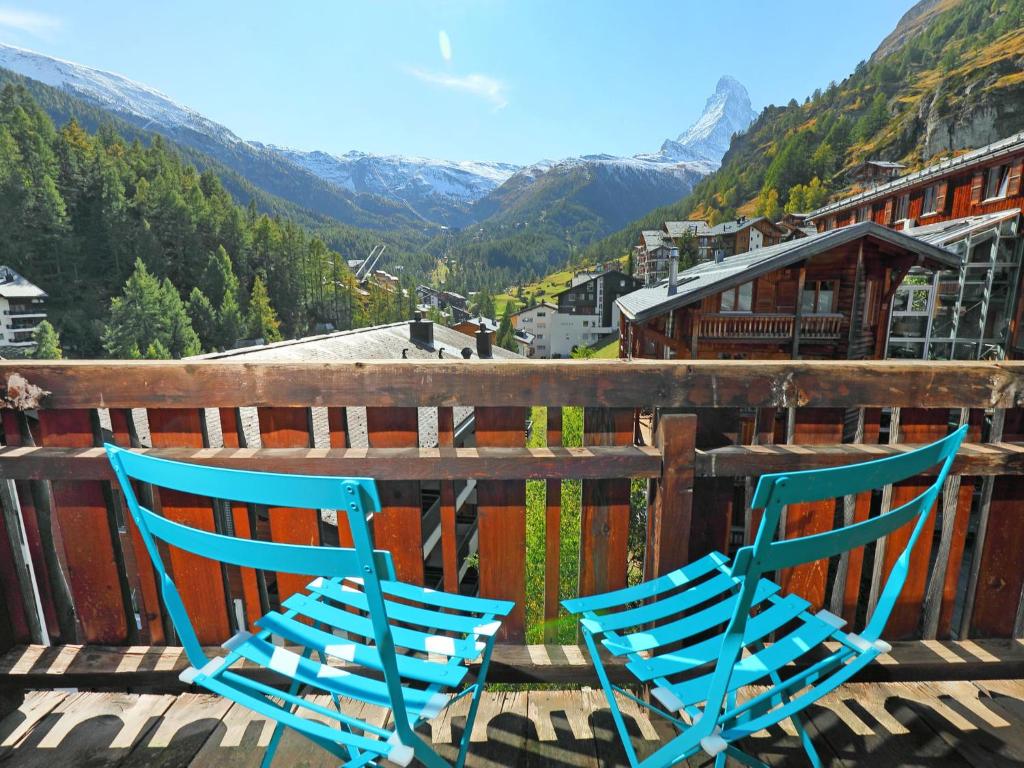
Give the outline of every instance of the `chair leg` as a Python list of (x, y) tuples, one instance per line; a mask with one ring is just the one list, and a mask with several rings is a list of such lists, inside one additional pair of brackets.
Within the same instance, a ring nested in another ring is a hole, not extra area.
[(613, 688), (610, 683), (591, 633), (585, 628), (581, 628), (586, 643), (612, 714), (613, 720), (619, 733), (623, 748), (632, 768), (637, 768), (639, 762), (626, 726), (615, 697)]
[[(743, 764), (752, 768), (771, 768), (768, 764), (759, 760), (737, 748), (733, 745), (729, 745), (725, 751), (716, 756), (716, 768), (719, 766), (719, 760), (727, 756)], [(723, 759), (721, 765), (726, 765)]]
[[(278, 721), (275, 726), (272, 736), (261, 762), (261, 768), (270, 768), (272, 762), (284, 730), (284, 726), (282, 722)], [(293, 696), (297, 695), (301, 685), (298, 680), (294, 680), (289, 687), (289, 695)], [(312, 651), (310, 648), (305, 648), (302, 655), (303, 658), (309, 658)], [(288, 711), (293, 712), (297, 706), (289, 705)]]
[(822, 763), (811, 738), (807, 732), (806, 727), (802, 717), (798, 714), (794, 714), (790, 719), (798, 733), (803, 747), (813, 768), (822, 768)]
[(481, 697), (483, 693), (490, 661), (495, 641), (493, 634), (487, 641), (483, 654), (482, 663), (475, 682), (476, 689), (472, 695), (471, 702), (463, 732), (458, 754), (454, 768), (463, 768), (467, 754), (471, 736)]

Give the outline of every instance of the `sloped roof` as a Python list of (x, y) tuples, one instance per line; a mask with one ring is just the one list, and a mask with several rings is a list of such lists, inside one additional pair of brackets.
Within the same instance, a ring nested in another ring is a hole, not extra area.
[(683, 220), (681, 221), (667, 221), (663, 223), (664, 231), (668, 237), (673, 238), (681, 237), (684, 233), (689, 232), (696, 234), (700, 234), (709, 229), (707, 222), (703, 220)]
[(954, 268), (959, 266), (959, 257), (950, 251), (898, 231), (892, 230), (872, 222), (861, 223), (742, 253), (719, 262), (705, 262), (679, 273), (676, 291), (670, 294), (667, 280), (620, 297), (616, 303), (629, 321), (641, 321), (678, 307), (684, 306), (748, 281), (835, 248), (868, 236), (915, 253), (943, 267)]
[(47, 293), (8, 266), (0, 266), (0, 296), (9, 299), (36, 298), (47, 298)]
[(641, 232), (641, 237), (644, 247), (650, 250), (660, 247), (664, 244), (665, 233), (660, 230), (645, 230)]
[(948, 158), (917, 171), (910, 173), (861, 193), (846, 197), (821, 207), (808, 215), (812, 220), (853, 205), (886, 197), (892, 193), (939, 176), (945, 176), (951, 171), (1014, 153), (1024, 148), (1024, 131), (980, 148), (957, 156)]
[(718, 235), (738, 232), (758, 222), (768, 220), (763, 216), (759, 216), (745, 219), (741, 222), (734, 220), (724, 221), (700, 234)]
[(1010, 209), (997, 212), (944, 221), (903, 230), (907, 234), (935, 245), (945, 245), (964, 239), (967, 235), (994, 228), (1004, 221), (1011, 220), (1021, 215), (1020, 209)]

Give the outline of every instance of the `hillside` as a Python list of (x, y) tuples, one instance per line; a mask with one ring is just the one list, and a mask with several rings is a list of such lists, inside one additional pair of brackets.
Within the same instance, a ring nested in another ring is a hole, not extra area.
[(1024, 128), (1024, 0), (924, 0), (909, 11), (870, 58), (860, 63), (852, 74), (839, 83), (824, 84), (801, 104), (795, 99), (784, 106), (767, 106), (747, 132), (735, 137), (718, 171), (700, 182), (689, 197), (648, 214), (590, 247), (583, 256), (591, 261), (624, 253), (635, 241), (641, 229), (657, 227), (662, 221), (704, 215), (713, 222), (734, 217), (738, 211), (778, 215), (783, 209), (798, 211), (812, 208), (848, 190), (846, 172), (864, 159), (895, 160), (917, 169), (941, 155), (987, 144)]

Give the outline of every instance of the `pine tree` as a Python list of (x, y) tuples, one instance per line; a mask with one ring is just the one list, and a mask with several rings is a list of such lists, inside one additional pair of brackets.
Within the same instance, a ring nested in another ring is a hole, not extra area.
[(218, 323), (217, 312), (210, 300), (198, 287), (194, 287), (189, 295), (188, 308), (188, 313), (204, 350), (211, 350), (215, 347), (218, 340)]
[(158, 339), (150, 343), (150, 344), (147, 348), (145, 356), (146, 359), (172, 359), (172, 354), (162, 342)]
[(43, 320), (34, 332), (33, 337), (36, 347), (32, 355), (33, 358), (40, 359), (62, 359), (63, 355), (60, 345), (60, 339), (56, 330), (49, 321)]
[(265, 343), (271, 343), (282, 340), (282, 336), (280, 332), (280, 323), (272, 306), (264, 283), (261, 277), (257, 276), (254, 281), (249, 303), (249, 309), (247, 319), (249, 336), (253, 338), (263, 338)]
[(242, 312), (235, 294), (229, 291), (225, 295), (217, 314), (217, 347), (224, 349), (231, 349), (245, 332), (245, 323)]
[(496, 342), (498, 346), (514, 352), (518, 352), (518, 347), (515, 340), (514, 328), (512, 320), (512, 301), (505, 304), (505, 308), (496, 336)]
[(199, 354), (201, 350), (201, 341), (192, 326), (186, 307), (177, 290), (169, 278), (164, 278), (161, 287), (161, 302), (166, 320), (166, 340), (162, 337), (157, 340), (164, 343), (173, 357), (185, 357)]
[(129, 358), (134, 347), (135, 352), (144, 349), (166, 332), (163, 314), (162, 292), (159, 282), (150, 273), (140, 258), (136, 263), (134, 272), (125, 284), (122, 296), (112, 299), (110, 310), (110, 319), (103, 333), (103, 345), (109, 355), (115, 358)]

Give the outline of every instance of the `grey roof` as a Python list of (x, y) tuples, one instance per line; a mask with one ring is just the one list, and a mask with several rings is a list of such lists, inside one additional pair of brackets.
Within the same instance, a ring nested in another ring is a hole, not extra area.
[(552, 309), (557, 311), (558, 307), (557, 305), (548, 301), (544, 301), (524, 308), (512, 314), (513, 317), (517, 316), (535, 309), (541, 308)]
[(952, 170), (1011, 154), (1024, 148), (1024, 131), (956, 157), (951, 157), (912, 173), (906, 174), (896, 179), (864, 192), (843, 198), (820, 208), (809, 214), (809, 218), (814, 219), (848, 207), (854, 204), (870, 201), (884, 197), (892, 193), (930, 179), (945, 175)]
[[(434, 345), (430, 347), (419, 346), (410, 340), (408, 321), (358, 329), (203, 355), (186, 359), (293, 362), (309, 361), (401, 359), (404, 349), (409, 359), (437, 359), (439, 350), (444, 352), (444, 358), (462, 360), (462, 348), (469, 348), (473, 353), (467, 365), (478, 359), (475, 338), (439, 324), (434, 323)], [(350, 445), (354, 447), (368, 446), (364, 407), (351, 407), (346, 409)], [(419, 438), (421, 447), (437, 446), (437, 411), (433, 408), (419, 408)], [(258, 418), (256, 408), (241, 408), (241, 420), (249, 445), (256, 448), (260, 445)], [(313, 408), (314, 447), (325, 447), (329, 444), (326, 408)], [(493, 360), (523, 359), (521, 355), (493, 345), (492, 352)], [(454, 418), (457, 427), (472, 416), (472, 407), (455, 407)], [(215, 426), (210, 424), (211, 414), (216, 415), (216, 409), (210, 409), (207, 415), (212, 444), (221, 433), (218, 420)]]
[(707, 222), (703, 220), (684, 220), (680, 221), (668, 221), (664, 222), (664, 230), (670, 238), (680, 237), (687, 232), (698, 234), (705, 232), (708, 228)]
[(9, 299), (34, 298), (47, 298), (47, 293), (8, 266), (0, 266), (0, 296)]
[(1017, 218), (1020, 214), (1020, 209), (1011, 209), (1002, 211), (935, 223), (903, 230), (906, 233), (933, 245), (946, 245), (961, 240), (970, 234), (995, 228), (1002, 222)]
[(714, 235), (718, 235), (737, 232), (748, 227), (757, 222), (767, 220), (763, 215), (751, 218), (745, 219), (741, 222), (734, 220), (722, 222), (715, 226), (708, 229), (700, 234)]
[(664, 244), (665, 233), (660, 230), (645, 230), (641, 232), (641, 237), (644, 247), (650, 250), (660, 247)]
[(668, 294), (668, 280), (620, 297), (616, 302), (624, 316), (631, 321), (641, 321), (675, 308), (687, 305), (724, 290), (866, 236), (903, 248), (950, 268), (959, 267), (959, 257), (947, 250), (900, 232), (886, 228), (873, 222), (863, 222), (857, 224), (742, 253), (719, 262), (712, 261), (699, 264), (678, 274), (676, 293)]
[(474, 325), (480, 328), (481, 326), (489, 332), (496, 332), (499, 328), (499, 324), (496, 320), (478, 315), (472, 315), (467, 318), (459, 322)]
[(880, 160), (866, 160), (860, 164), (860, 167), (867, 166), (871, 166), (886, 169), (901, 169), (907, 167), (905, 164), (897, 162)]

